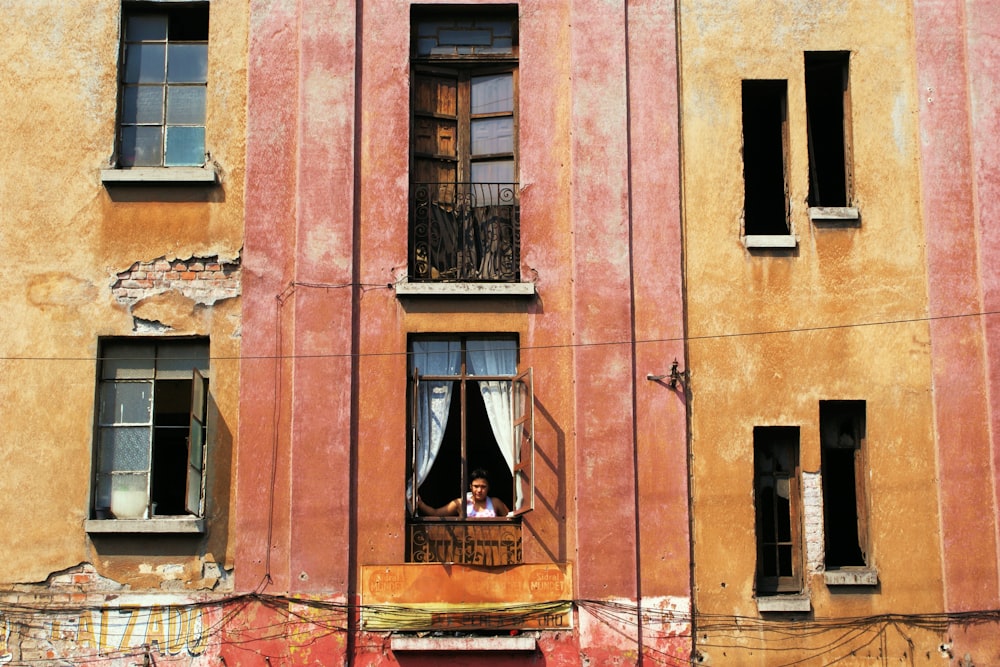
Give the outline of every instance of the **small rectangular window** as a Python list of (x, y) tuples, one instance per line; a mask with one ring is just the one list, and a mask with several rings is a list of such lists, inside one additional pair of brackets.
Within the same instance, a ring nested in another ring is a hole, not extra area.
[(864, 400), (820, 400), (821, 463), (825, 541), (825, 563), (828, 570), (850, 567), (862, 567), (867, 565), (867, 512), (864, 481), (865, 405)]
[(119, 167), (169, 167), (202, 166), (206, 162), (205, 130), (208, 65), (208, 36), (209, 2), (186, 3), (124, 2), (123, 6), (117, 162)]
[(756, 514), (757, 558), (757, 595), (800, 592), (802, 588), (802, 557), (800, 520), (801, 510), (799, 470), (799, 427), (765, 426), (754, 427), (754, 498)]
[(804, 56), (809, 158), (809, 207), (843, 208), (851, 206), (852, 187), (850, 127), (849, 52), (806, 52)]
[(206, 401), (209, 348), (205, 340), (149, 341), (112, 340), (102, 343), (98, 392), (94, 509), (96, 518), (141, 519), (169, 516), (202, 516), (204, 505), (204, 475), (206, 428)]
[(791, 234), (787, 182), (787, 82), (783, 80), (743, 80), (742, 85), (742, 109), (744, 184), (744, 236), (786, 236)]

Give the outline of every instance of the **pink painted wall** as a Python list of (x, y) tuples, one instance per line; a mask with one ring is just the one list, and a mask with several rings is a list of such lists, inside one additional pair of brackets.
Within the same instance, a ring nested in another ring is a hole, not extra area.
[[(409, 4), (394, 1), (282, 3), (251, 2), (249, 55), (248, 152), (240, 451), (237, 460), (236, 589), (287, 592), (357, 603), (358, 565), (402, 563), (405, 557), (406, 365), (407, 335), (420, 332), (511, 332), (520, 336), (521, 366), (534, 368), (536, 424), (536, 509), (524, 519), (524, 561), (574, 563), (574, 597), (674, 608), (686, 614), (689, 598), (685, 393), (647, 380), (646, 373), (665, 374), (676, 356), (683, 367), (675, 35), (673, 10), (648, 3), (612, 8), (598, 1), (532, 0), (520, 3), (519, 134), (523, 279), (535, 282), (536, 298), (400, 299), (389, 286), (406, 273), (409, 109)], [(636, 658), (635, 627), (622, 634), (582, 611), (574, 632), (543, 633), (542, 650), (549, 664), (576, 664), (582, 653), (599, 662)], [(686, 659), (691, 645), (681, 628), (647, 630), (643, 646)], [(326, 657), (373, 644), (383, 657), (385, 636), (344, 638), (323, 645)], [(367, 656), (363, 664), (393, 663), (397, 658)]]
[[(994, 2), (915, 1), (921, 134), (923, 138), (923, 206), (927, 236), (930, 309), (931, 323), (938, 458), (940, 469), (941, 524), (945, 596), (948, 611), (959, 612), (1000, 608), (1000, 556), (998, 552), (997, 491), (997, 435), (1000, 424), (1000, 375), (996, 366), (1000, 349), (1000, 329), (995, 315), (1000, 299), (1000, 233), (995, 222), (998, 209), (1000, 161), (994, 148), (1000, 124), (996, 87), (1000, 42), (990, 28), (1000, 19), (1000, 8)], [(995, 624), (971, 629), (954, 628), (956, 656), (971, 655), (978, 665), (1000, 661)]]

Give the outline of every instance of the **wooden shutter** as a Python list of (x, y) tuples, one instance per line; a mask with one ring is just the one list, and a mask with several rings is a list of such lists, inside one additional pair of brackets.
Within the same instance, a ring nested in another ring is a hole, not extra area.
[(458, 90), (458, 73), (446, 71), (418, 72), (414, 75), (412, 98), (412, 125), (413, 181), (417, 183), (444, 183), (453, 184), (457, 181), (459, 143)]
[(534, 450), (535, 446), (533, 416), (533, 390), (532, 369), (528, 368), (512, 379), (512, 418), (514, 441), (513, 499), (512, 516), (518, 516), (534, 509)]

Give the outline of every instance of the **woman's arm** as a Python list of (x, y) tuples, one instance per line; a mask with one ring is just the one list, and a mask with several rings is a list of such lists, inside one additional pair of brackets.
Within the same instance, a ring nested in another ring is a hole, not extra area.
[(503, 501), (498, 498), (495, 497), (491, 498), (497, 517), (503, 517), (509, 515), (509, 510)]
[(455, 516), (459, 515), (461, 499), (458, 498), (439, 508), (434, 508), (425, 503), (418, 495), (417, 503), (417, 507), (421, 515), (426, 516)]

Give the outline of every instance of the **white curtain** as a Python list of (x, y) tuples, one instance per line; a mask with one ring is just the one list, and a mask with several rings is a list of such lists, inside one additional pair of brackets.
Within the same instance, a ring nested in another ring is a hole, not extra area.
[[(453, 381), (420, 381), (417, 398), (415, 457), (415, 467), (418, 488), (427, 477), (439, 452), (448, 420), (452, 395)], [(460, 371), (461, 354), (459, 341), (415, 341), (413, 345), (413, 354), (411, 360), (411, 369), (416, 368), (422, 376), (458, 375)], [(413, 486), (412, 478), (407, 480), (407, 498), (412, 500)]]
[[(478, 382), (488, 416), (492, 431), (510, 471), (513, 475), (515, 461), (514, 440), (512, 421), (512, 382), (508, 380), (482, 380)], [(508, 375), (516, 375), (517, 351), (516, 342), (511, 340), (470, 340), (467, 344), (467, 358), (470, 376)]]

